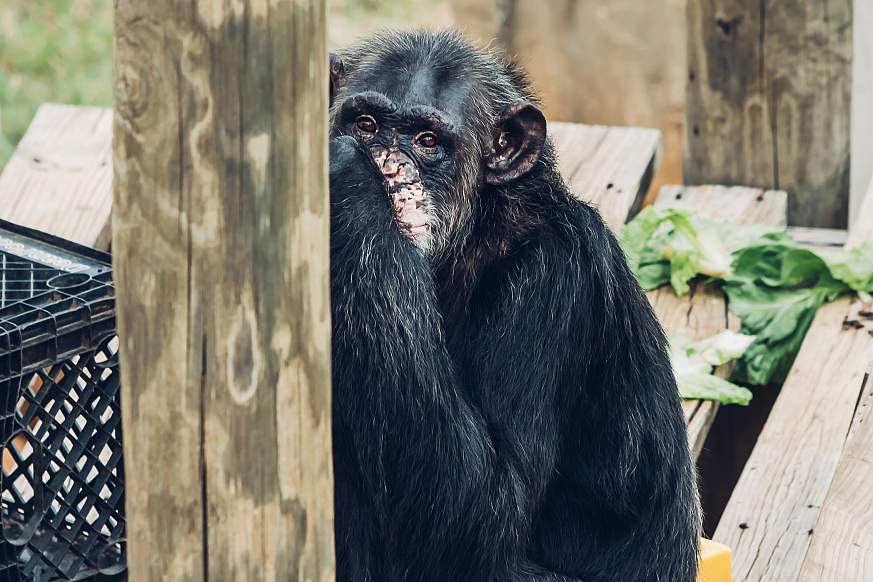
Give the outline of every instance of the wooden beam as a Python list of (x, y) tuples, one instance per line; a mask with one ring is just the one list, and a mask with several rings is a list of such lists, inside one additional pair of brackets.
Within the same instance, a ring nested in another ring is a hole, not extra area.
[(110, 238), (109, 219), (112, 195), (111, 182), (112, 178), (111, 155), (112, 114), (110, 109), (47, 104), (41, 106), (0, 177), (0, 218), (31, 228), (37, 229), (82, 244), (106, 250)]
[[(862, 377), (873, 356), (869, 322), (858, 326), (842, 325), (847, 319), (861, 321), (860, 311), (873, 309), (855, 297), (844, 297), (819, 309), (784, 385), (719, 523), (714, 539), (731, 547), (734, 553), (734, 582), (766, 580), (797, 580), (805, 559), (807, 563), (801, 580), (870, 580), (871, 570), (863, 577), (842, 576), (839, 572), (854, 573), (867, 566), (847, 563), (847, 556), (856, 551), (873, 552), (869, 537), (854, 537), (858, 527), (870, 533), (869, 509), (851, 517), (851, 522), (840, 524), (837, 520), (844, 516), (849, 503), (860, 504), (867, 492), (864, 479), (846, 481), (855, 461), (869, 457), (857, 452), (857, 447), (871, 447), (871, 441), (857, 443), (847, 466), (840, 472), (841, 458), (861, 400)], [(873, 196), (869, 195), (849, 238), (849, 247), (873, 240)], [(866, 546), (836, 548), (833, 544), (849, 544), (863, 539)], [(827, 502), (833, 513), (826, 515), (822, 509)], [(855, 439), (866, 439), (866, 432), (859, 432)], [(813, 539), (816, 547), (807, 559)], [(821, 518), (823, 531), (816, 525)]]
[(327, 151), (327, 63), (324, 0), (238, 0), (234, 2), (116, 1), (116, 66), (113, 245), (121, 347), (129, 575), (132, 582), (159, 580), (208, 581), (333, 580), (330, 347)]
[[(787, 196), (785, 192), (775, 191), (763, 191), (755, 188), (712, 186), (692, 187), (669, 186), (662, 188), (655, 206), (692, 210), (697, 217), (743, 224), (763, 224), (782, 227), (786, 220)], [(695, 283), (689, 295), (678, 297), (668, 285), (647, 294), (664, 328), (670, 331), (679, 332), (693, 340), (697, 340), (714, 335), (726, 329), (740, 330), (740, 322), (728, 311), (723, 291), (710, 285)], [(715, 401), (683, 401), (683, 407), (688, 427), (689, 444), (695, 457), (699, 456), (719, 406)], [(729, 368), (725, 367), (719, 373), (724, 376), (728, 374)]]
[(846, 228), (848, 213), (852, 77), (852, 0), (832, 0), (826, 3), (803, 0), (712, 0), (687, 2), (688, 66), (684, 176), (686, 184), (738, 184), (789, 191), (789, 225)]

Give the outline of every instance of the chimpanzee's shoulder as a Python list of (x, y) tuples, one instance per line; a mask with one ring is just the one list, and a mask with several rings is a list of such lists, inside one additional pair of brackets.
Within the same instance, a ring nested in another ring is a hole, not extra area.
[(544, 242), (557, 253), (597, 253), (608, 252), (617, 245), (615, 235), (610, 228), (604, 221), (597, 208), (568, 195), (555, 201), (550, 210), (550, 215), (544, 222), (545, 227), (542, 233)]

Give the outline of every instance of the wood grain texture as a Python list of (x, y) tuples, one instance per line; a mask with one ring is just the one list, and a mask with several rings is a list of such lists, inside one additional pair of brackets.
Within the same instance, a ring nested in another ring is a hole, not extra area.
[(112, 133), (112, 114), (110, 109), (44, 104), (39, 110), (0, 177), (0, 218), (59, 236), (78, 243), (103, 249), (109, 245), (109, 218), (112, 195), (111, 137)]
[[(686, 209), (693, 211), (695, 216), (741, 224), (764, 224), (781, 227), (786, 221), (787, 196), (785, 192), (775, 191), (763, 191), (756, 188), (712, 186), (691, 187), (667, 186), (662, 189), (656, 201), (656, 206)], [(723, 292), (711, 285), (693, 284), (688, 296), (677, 296), (670, 287), (663, 287), (647, 294), (662, 324), (667, 330), (681, 333), (693, 340), (701, 339), (716, 334), (725, 329), (740, 330), (739, 321), (728, 312)], [(685, 411), (690, 445), (695, 456), (699, 456), (709, 430), (715, 418), (719, 405), (711, 401), (687, 401), (682, 405)], [(725, 377), (729, 372), (729, 367), (725, 366), (716, 372)]]
[[(813, 536), (798, 579), (803, 582), (865, 582), (873, 579), (873, 504), (870, 499), (873, 488), (873, 378), (868, 378), (864, 391), (859, 393), (853, 409), (849, 433), (832, 481), (815, 526)], [(857, 374), (865, 356), (869, 358), (864, 374), (873, 373), (873, 329), (873, 320), (857, 315), (857, 301), (849, 316), (863, 323), (864, 329), (855, 330), (861, 337), (855, 349), (859, 352), (850, 354), (849, 366)], [(858, 213), (858, 228), (851, 231), (850, 244), (859, 244), (864, 240), (873, 240), (873, 183)], [(852, 385), (846, 387), (850, 397)]]
[(549, 132), (558, 153), (559, 168), (567, 184), (574, 195), (598, 208), (606, 223), (617, 232), (629, 217), (639, 209), (648, 190), (653, 173), (659, 162), (660, 143), (660, 132), (652, 129), (621, 127), (608, 127), (556, 122), (549, 122)]
[(685, 131), (684, 181), (688, 184), (738, 184), (789, 191), (789, 223), (796, 226), (846, 227), (848, 211), (852, 75), (852, 0), (831, 0), (825, 3), (808, 0), (710, 0), (688, 2), (688, 80)]
[(129, 573), (131, 581), (329, 581), (334, 579), (333, 510), (330, 416), (330, 347), (327, 146), (327, 62), (324, 0), (245, 0), (206, 2), (118, 0), (116, 4), (116, 101), (114, 149), (115, 193), (113, 240), (122, 359)]
[[(862, 377), (873, 356), (873, 342), (868, 329), (843, 328), (845, 319), (860, 319), (859, 311), (873, 307), (848, 296), (820, 308), (719, 523), (714, 539), (730, 546), (734, 553), (734, 581), (797, 580), (806, 559), (802, 580), (870, 580), (869, 560), (851, 564), (843, 562), (857, 551), (873, 552), (870, 542), (869, 495), (864, 485), (870, 477), (855, 472), (868, 456), (872, 441), (866, 439), (868, 429), (857, 430), (852, 445), (846, 445), (846, 435), (851, 431), (859, 402)], [(869, 196), (849, 237), (849, 246), (873, 239), (873, 196)], [(844, 523), (847, 505), (867, 508)], [(829, 499), (835, 503), (826, 515), (822, 509)], [(812, 541), (817, 548), (806, 558)], [(850, 577), (862, 571), (865, 577)]]
[(866, 582), (873, 579), (873, 506), (870, 495), (873, 488), (873, 384), (869, 380), (857, 406), (846, 444), (814, 529), (811, 545), (805, 559), (798, 579), (802, 582)]

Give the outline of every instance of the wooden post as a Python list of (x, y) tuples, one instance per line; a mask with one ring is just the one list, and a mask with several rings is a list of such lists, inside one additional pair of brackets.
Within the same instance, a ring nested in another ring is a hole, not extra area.
[(688, 79), (684, 173), (686, 184), (736, 184), (789, 191), (789, 225), (846, 228), (848, 214), (852, 72), (852, 0), (689, 0), (687, 10), (688, 40)]
[(129, 570), (131, 581), (328, 581), (334, 579), (333, 510), (330, 416), (330, 349), (327, 148), (327, 65), (324, 0), (236, 0), (232, 1), (116, 0), (116, 85), (113, 243), (121, 344)]

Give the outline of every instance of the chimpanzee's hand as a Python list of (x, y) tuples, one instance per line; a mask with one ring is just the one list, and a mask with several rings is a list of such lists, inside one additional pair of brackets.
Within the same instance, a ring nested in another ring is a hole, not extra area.
[(344, 203), (350, 199), (358, 200), (372, 204), (376, 202), (382, 202), (381, 206), (388, 208), (388, 197), (386, 193), (383, 178), (372, 156), (360, 142), (351, 136), (341, 136), (331, 139), (329, 144), (330, 178), (331, 203)]
[(353, 136), (340, 136), (330, 140), (330, 187), (332, 236), (352, 243), (351, 239), (372, 238), (370, 235), (388, 236), (398, 230), (393, 224), (393, 216), (389, 198), (385, 189), (383, 177), (371, 155)]

